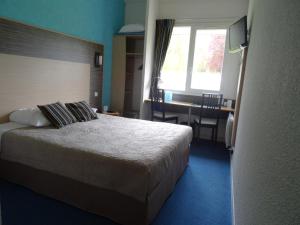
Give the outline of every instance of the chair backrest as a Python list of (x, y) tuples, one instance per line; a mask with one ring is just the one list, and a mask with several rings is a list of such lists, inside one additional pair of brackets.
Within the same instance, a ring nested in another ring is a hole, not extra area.
[(219, 119), (219, 116), (221, 109), (222, 104), (223, 96), (222, 94), (215, 94), (207, 93), (203, 93), (201, 99), (201, 104), (200, 117), (200, 121), (202, 117), (214, 118)]
[(153, 91), (152, 90), (151, 97), (151, 114), (153, 118), (154, 112), (158, 112), (161, 113), (162, 118), (165, 118), (165, 106), (164, 108), (165, 102), (165, 94), (163, 89), (157, 89)]

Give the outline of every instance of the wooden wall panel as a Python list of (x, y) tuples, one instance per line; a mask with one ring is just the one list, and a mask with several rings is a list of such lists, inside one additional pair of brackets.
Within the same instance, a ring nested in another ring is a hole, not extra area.
[[(99, 107), (103, 104), (101, 103), (102, 95), (103, 67), (94, 67), (94, 56), (96, 51), (103, 55), (103, 46), (98, 44), (82, 40), (76, 38), (53, 32), (15, 22), (0, 18), (0, 53), (14, 55), (57, 60), (62, 61), (89, 64), (90, 66), (90, 75), (89, 82), (90, 80), (89, 100), (91, 105), (95, 107)], [(94, 91), (99, 93), (98, 97), (94, 97)]]

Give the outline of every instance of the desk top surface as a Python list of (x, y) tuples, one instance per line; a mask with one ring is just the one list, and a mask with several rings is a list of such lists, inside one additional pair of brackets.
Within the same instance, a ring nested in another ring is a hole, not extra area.
[[(170, 102), (165, 102), (165, 104), (174, 105), (188, 107), (196, 108), (200, 108), (201, 106), (202, 105), (198, 105), (190, 102), (178, 101), (168, 101)], [(221, 111), (228, 112), (233, 112), (236, 110), (230, 107), (221, 106)], [(145, 99), (145, 102), (151, 102), (151, 100), (149, 99)]]

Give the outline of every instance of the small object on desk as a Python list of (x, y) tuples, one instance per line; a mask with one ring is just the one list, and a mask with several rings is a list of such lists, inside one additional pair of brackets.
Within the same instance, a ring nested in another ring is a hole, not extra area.
[(235, 106), (236, 100), (232, 100), (231, 108), (234, 109), (235, 109)]
[(234, 109), (235, 107), (235, 100), (233, 99), (224, 99), (223, 102), (223, 107), (230, 109)]
[(232, 101), (233, 100), (229, 99), (227, 101), (227, 107), (231, 107), (232, 109)]
[(106, 106), (103, 106), (103, 112), (108, 112), (108, 106), (104, 105)]
[(172, 102), (173, 93), (170, 91), (165, 91), (165, 97), (164, 95), (165, 99), (165, 102)]
[(225, 99), (223, 101), (223, 106), (226, 107), (227, 107), (228, 103), (226, 102), (229, 100)]

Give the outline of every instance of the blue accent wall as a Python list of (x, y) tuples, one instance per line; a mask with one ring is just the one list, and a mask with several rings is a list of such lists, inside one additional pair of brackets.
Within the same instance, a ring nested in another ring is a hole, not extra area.
[(0, 17), (2, 17), (21, 22), (31, 25), (78, 37), (87, 40), (99, 43), (104, 45), (104, 71), (102, 105), (110, 105), (111, 74), (112, 68), (112, 37), (121, 27), (124, 23), (124, 19), (125, 5), (124, 0), (0, 0)]

